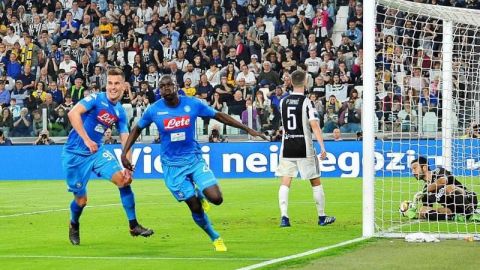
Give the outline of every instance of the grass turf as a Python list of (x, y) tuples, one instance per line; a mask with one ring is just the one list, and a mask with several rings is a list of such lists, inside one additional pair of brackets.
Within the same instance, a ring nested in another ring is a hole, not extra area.
[[(184, 269), (194, 267), (198, 269), (233, 269), (270, 259), (293, 254), (359, 237), (361, 233), (361, 182), (357, 179), (324, 179), (324, 187), (327, 199), (327, 212), (337, 215), (337, 221), (334, 226), (319, 227), (311, 190), (307, 181), (294, 181), (290, 195), (290, 207), (291, 228), (279, 228), (279, 214), (277, 198), (278, 180), (264, 180), (225, 180), (220, 182), (225, 200), (221, 207), (212, 207), (209, 216), (224, 239), (229, 250), (225, 253), (215, 253), (208, 237), (194, 223), (186, 206), (176, 202), (161, 181), (142, 180), (134, 182), (133, 189), (136, 195), (138, 219), (142, 224), (155, 230), (155, 234), (150, 238), (133, 238), (129, 235), (125, 215), (119, 201), (118, 190), (109, 182), (98, 180), (91, 181), (88, 186), (89, 204), (81, 218), (81, 246), (72, 246), (68, 240), (69, 204), (71, 197), (62, 181), (0, 181), (0, 265), (5, 269), (117, 269), (121, 267), (127, 269)], [(36, 214), (23, 213), (40, 212)]]
[[(234, 269), (264, 261), (342, 242), (361, 236), (361, 179), (323, 179), (327, 212), (338, 218), (334, 226), (318, 227), (315, 208), (309, 183), (305, 181), (294, 181), (290, 194), (289, 212), (292, 228), (279, 228), (279, 213), (277, 199), (278, 181), (271, 179), (259, 180), (225, 180), (220, 182), (225, 200), (222, 206), (212, 208), (209, 214), (216, 228), (224, 238), (229, 251), (225, 253), (215, 253), (209, 239), (194, 223), (186, 206), (176, 202), (161, 181), (139, 180), (134, 183), (133, 188), (136, 195), (138, 219), (142, 224), (155, 230), (155, 235), (147, 239), (129, 237), (126, 219), (119, 201), (118, 190), (107, 181), (95, 180), (89, 183), (89, 206), (81, 217), (81, 246), (72, 246), (68, 240), (69, 204), (71, 197), (62, 181), (0, 181), (0, 265), (5, 269), (183, 269), (194, 267), (198, 269)], [(407, 244), (397, 240), (380, 240), (374, 239), (299, 259), (269, 266), (268, 269), (297, 267), (311, 269), (335, 265), (337, 269), (409, 269), (418, 265), (424, 253), (439, 254), (451, 249), (457, 261), (463, 261), (462, 267), (468, 270), (472, 256), (468, 254), (478, 243), (455, 242), (451, 241), (425, 245)], [(395, 207), (409, 192), (403, 191), (382, 196), (391, 210), (385, 212), (392, 221), (392, 225), (402, 224), (408, 221), (399, 217)], [(397, 231), (417, 230), (421, 225), (406, 225)], [(404, 179), (396, 182), (402, 185), (417, 185), (413, 180)], [(409, 260), (407, 254), (412, 250), (421, 257)], [(440, 223), (435, 226), (448, 226)]]

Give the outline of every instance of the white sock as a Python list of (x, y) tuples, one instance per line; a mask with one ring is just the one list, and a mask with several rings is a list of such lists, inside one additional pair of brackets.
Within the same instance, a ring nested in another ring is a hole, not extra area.
[(325, 197), (323, 187), (322, 185), (320, 185), (312, 187), (314, 200), (316, 204), (318, 215), (319, 216), (325, 216)]
[(281, 217), (282, 216), (288, 217), (288, 201), (289, 191), (289, 187), (288, 187), (284, 185), (280, 185), (278, 197), (279, 199), (279, 205), (281, 213)]

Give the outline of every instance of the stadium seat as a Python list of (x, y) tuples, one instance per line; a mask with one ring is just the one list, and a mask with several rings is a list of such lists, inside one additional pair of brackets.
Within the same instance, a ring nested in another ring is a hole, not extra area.
[(208, 127), (208, 135), (210, 135), (212, 130), (214, 126), (218, 125), (219, 129), (219, 133), (223, 135), (224, 125), (224, 124), (214, 119), (210, 119), (210, 121)]
[(269, 42), (271, 41), (274, 35), (275, 31), (274, 25), (273, 23), (269, 21), (265, 21), (265, 31), (267, 32), (269, 40)]
[[(240, 133), (240, 129), (232, 127), (227, 125), (226, 128), (226, 134), (229, 135), (239, 135)], [(240, 122), (241, 122), (241, 120), (240, 116), (236, 115), (231, 115), (233, 118)]]
[(128, 64), (129, 65), (133, 67), (134, 59), (135, 55), (137, 54), (136, 51), (129, 51), (127, 56)]
[(288, 38), (287, 36), (282, 34), (283, 35), (278, 35), (278, 38), (279, 36), (281, 46), (285, 47), (284, 48), (288, 47), (289, 43)]
[(196, 125), (196, 131), (197, 135), (201, 135), (203, 134), (203, 130), (204, 122), (202, 118), (198, 117), (197, 116)]
[(126, 103), (127, 104), (122, 104), (122, 107), (125, 109), (128, 120), (131, 120), (133, 116), (134, 110), (132, 104)]
[(433, 112), (428, 112), (423, 116), (423, 120), (422, 125), (424, 134), (425, 133), (434, 133), (438, 131), (438, 119), (435, 113)]

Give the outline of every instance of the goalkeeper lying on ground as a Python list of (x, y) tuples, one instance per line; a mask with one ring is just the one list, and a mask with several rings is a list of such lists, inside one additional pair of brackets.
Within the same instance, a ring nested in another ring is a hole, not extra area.
[(471, 221), (480, 222), (480, 214), (476, 211), (478, 204), (477, 196), (474, 191), (470, 191), (459, 182), (450, 172), (443, 168), (438, 168), (430, 172), (428, 166), (428, 162), (426, 158), (421, 156), (411, 162), (411, 167), (413, 175), (419, 180), (423, 180), (425, 183), (423, 190), (415, 195), (415, 201), (404, 214), (410, 218), (416, 218), (432, 220), (449, 220), (454, 219), (458, 221), (463, 221), (466, 219)]

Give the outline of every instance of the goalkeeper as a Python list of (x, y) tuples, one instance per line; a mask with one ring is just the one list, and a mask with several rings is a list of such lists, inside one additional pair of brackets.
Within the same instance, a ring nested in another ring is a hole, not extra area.
[(407, 211), (406, 215), (410, 218), (417, 218), (431, 220), (449, 220), (454, 219), (458, 221), (463, 221), (467, 219), (471, 221), (480, 222), (480, 215), (476, 212), (478, 201), (477, 196), (474, 191), (470, 191), (459, 182), (450, 172), (443, 168), (438, 168), (430, 172), (428, 166), (428, 162), (426, 158), (421, 156), (411, 162), (411, 168), (413, 174), (417, 180), (423, 180), (425, 183), (423, 190), (415, 195), (415, 202), (411, 208)]

